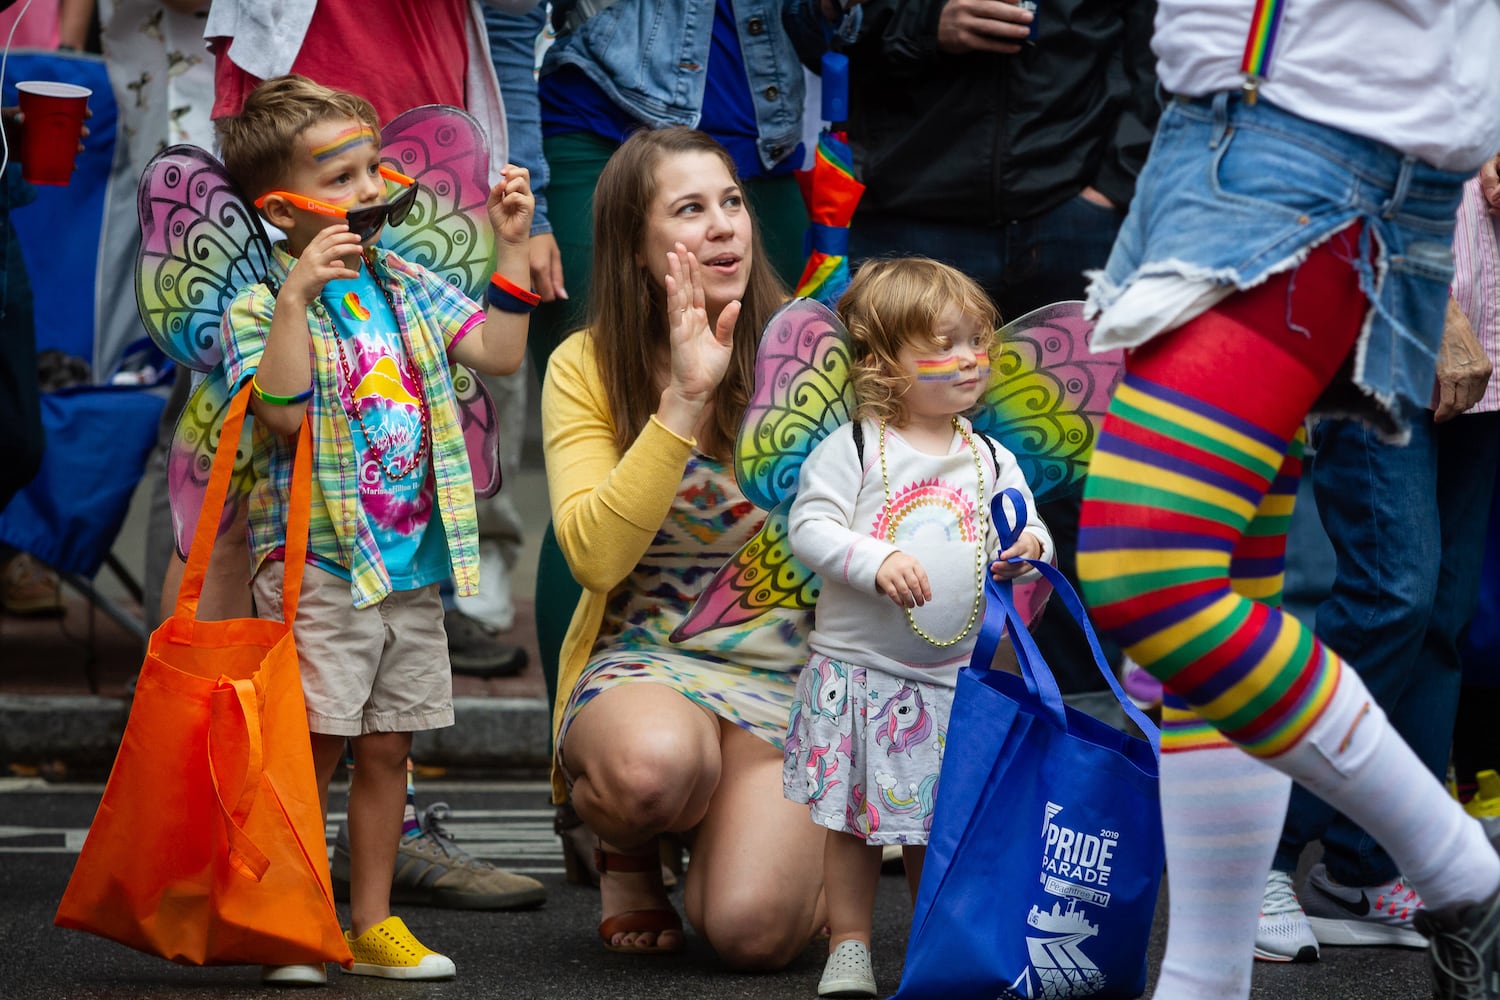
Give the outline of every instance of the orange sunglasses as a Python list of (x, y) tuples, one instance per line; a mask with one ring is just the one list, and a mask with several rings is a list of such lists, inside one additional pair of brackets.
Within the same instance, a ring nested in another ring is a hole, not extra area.
[(388, 181), (402, 185), (404, 189), (394, 199), (380, 204), (347, 210), (310, 197), (282, 190), (268, 192), (255, 200), (255, 208), (263, 208), (265, 201), (272, 196), (284, 197), (296, 207), (322, 215), (345, 219), (351, 232), (366, 240), (388, 222), (397, 226), (404, 221), (414, 204), (418, 186), (415, 179), (383, 165), (378, 168), (381, 176)]

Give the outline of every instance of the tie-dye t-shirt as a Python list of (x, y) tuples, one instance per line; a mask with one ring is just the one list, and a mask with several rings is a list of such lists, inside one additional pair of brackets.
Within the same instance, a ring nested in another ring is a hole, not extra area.
[[(395, 590), (416, 589), (449, 577), (447, 544), (441, 523), (432, 517), (434, 489), (428, 452), (422, 450), (423, 428), (420, 386), (407, 365), (407, 354), (392, 309), (364, 265), (355, 279), (328, 282), (320, 296), (339, 336), (342, 354), (336, 354), (335, 380), (360, 462), (358, 473), (360, 501)], [(397, 479), (388, 474), (410, 468), (415, 460), (416, 468)]]

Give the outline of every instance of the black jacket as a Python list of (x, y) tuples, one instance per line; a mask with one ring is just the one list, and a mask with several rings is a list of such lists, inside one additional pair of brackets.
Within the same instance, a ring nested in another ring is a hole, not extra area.
[[(1015, 55), (980, 53), (955, 56), (937, 50), (937, 23), (945, 0), (871, 0), (862, 5), (864, 24), (857, 40), (842, 50), (850, 57), (850, 137), (857, 176), (869, 186), (860, 206), (862, 211), (924, 219), (996, 225), (1047, 211), (1092, 185), (1124, 209), (1147, 153), (1158, 111), (1154, 57), (1150, 49), (1155, 0), (1038, 0), (1036, 42)], [(805, 63), (816, 69), (822, 50), (816, 0), (787, 0), (786, 21)]]

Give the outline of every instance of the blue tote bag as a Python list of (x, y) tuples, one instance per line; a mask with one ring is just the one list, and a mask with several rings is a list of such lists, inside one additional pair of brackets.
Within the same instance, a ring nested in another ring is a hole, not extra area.
[[(1106, 663), (1077, 595), (1055, 567), (1032, 560), (1089, 638), (1097, 664), (1126, 713), (1149, 739), (1133, 738), (1066, 705), (1011, 596), (1011, 585), (988, 581), (984, 625), (972, 659), (958, 678), (930, 840), (910, 932), (903, 979), (894, 1000), (947, 1000), (1061, 997), (1132, 998), (1144, 992), (1147, 948), (1164, 862), (1158, 791), (1159, 731), (1127, 699)], [(994, 520), (1007, 548), (1025, 524), (1026, 507), (1019, 493), (1008, 489), (992, 501)], [(1003, 632), (1008, 626), (1023, 676), (988, 669)], [(1012, 528), (1001, 501), (1008, 496), (1017, 514)]]

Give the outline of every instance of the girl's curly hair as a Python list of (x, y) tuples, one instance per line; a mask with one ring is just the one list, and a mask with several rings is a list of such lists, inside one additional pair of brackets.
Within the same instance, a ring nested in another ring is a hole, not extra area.
[(851, 335), (853, 346), (852, 378), (856, 397), (856, 417), (900, 423), (907, 417), (903, 399), (911, 383), (896, 357), (908, 343), (922, 349), (942, 350), (952, 345), (935, 331), (948, 308), (955, 305), (961, 315), (992, 335), (1001, 322), (998, 310), (976, 282), (953, 267), (925, 257), (893, 257), (865, 261), (838, 302), (837, 311)]

